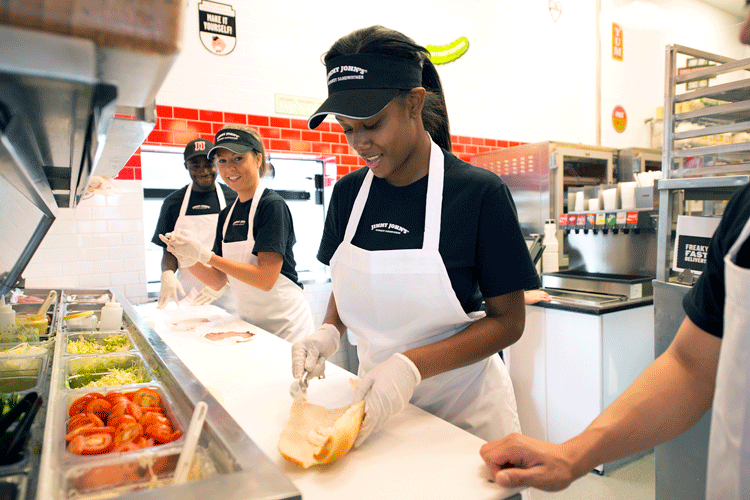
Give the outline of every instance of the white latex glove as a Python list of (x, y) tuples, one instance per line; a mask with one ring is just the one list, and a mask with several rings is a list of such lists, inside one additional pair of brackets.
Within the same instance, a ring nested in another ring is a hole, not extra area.
[(222, 297), (225, 293), (229, 285), (225, 284), (221, 289), (217, 291), (207, 286), (192, 300), (192, 305), (197, 306), (210, 304)]
[(292, 344), (291, 352), (292, 358), (292, 373), (295, 379), (301, 379), (306, 371), (310, 373), (308, 378), (319, 377), (323, 377), (325, 369), (325, 361), (337, 351), (340, 343), (341, 336), (337, 328), (331, 324), (322, 324), (316, 332)]
[(207, 264), (213, 252), (203, 247), (202, 244), (193, 234), (186, 231), (175, 231), (164, 235), (159, 235), (159, 237), (167, 246), (167, 250), (178, 258), (181, 263), (193, 263), (198, 262)]
[(162, 273), (161, 278), (161, 286), (159, 295), (157, 308), (162, 309), (166, 307), (172, 298), (179, 306), (179, 301), (178, 292), (184, 296), (186, 295), (181, 284), (173, 271), (167, 270)]
[(412, 396), (415, 388), (421, 381), (421, 375), (412, 361), (401, 353), (395, 353), (387, 360), (376, 366), (366, 374), (357, 386), (354, 396), (355, 403), (363, 399), (366, 401), (365, 416), (354, 446), (358, 447), (367, 439), (372, 432), (378, 431), (391, 416), (399, 412), (405, 408)]

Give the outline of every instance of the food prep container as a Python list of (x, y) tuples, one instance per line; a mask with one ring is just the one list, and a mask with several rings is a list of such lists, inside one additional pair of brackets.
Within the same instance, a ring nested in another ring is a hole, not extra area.
[[(270, 461), (248, 437), (226, 411), (198, 381), (126, 300), (117, 293), (104, 290), (64, 291), (57, 324), (56, 339), (48, 381), (50, 388), (43, 437), (42, 456), (37, 478), (31, 481), (39, 488), (34, 500), (86, 500), (127, 497), (138, 491), (138, 498), (145, 500), (170, 497), (189, 498), (204, 498), (198, 491), (210, 491), (217, 496), (226, 496), (233, 491), (243, 491), (248, 499), (297, 499), (301, 496), (275, 463)], [(95, 455), (79, 455), (68, 451), (66, 437), (71, 403), (88, 393), (96, 392), (105, 396), (111, 392), (130, 393), (140, 388), (150, 388), (159, 394), (164, 415), (169, 419), (173, 430), (185, 433), (196, 403), (204, 400), (209, 407), (186, 484), (175, 489), (172, 480), (179, 456), (185, 443), (185, 437), (175, 433), (173, 441), (133, 451), (104, 453)], [(62, 320), (65, 315), (87, 310), (100, 311), (102, 303), (67, 302), (68, 297), (100, 297), (106, 293), (113, 293), (113, 298), (123, 306), (123, 326), (121, 332), (69, 331)], [(102, 387), (80, 388), (83, 376), (104, 375), (114, 368), (134, 368), (145, 374), (147, 382)], [(93, 354), (67, 353), (69, 343), (82, 340), (97, 344), (113, 334), (125, 334), (132, 345), (128, 352)]]
[(41, 392), (46, 375), (46, 369), (48, 360), (48, 356), (23, 356), (25, 357), (0, 358), (0, 393), (6, 394), (13, 393), (23, 393), (34, 390)]
[[(117, 378), (117, 372), (125, 371), (130, 375), (138, 378), (138, 383), (151, 382), (152, 378), (149, 368), (143, 357), (138, 354), (98, 354), (71, 357), (67, 356), (61, 357), (64, 384), (63, 389), (78, 389), (85, 388), (88, 384), (91, 390), (103, 386), (99, 383), (103, 377)], [(123, 385), (120, 383), (114, 383), (108, 385)]]
[[(127, 330), (123, 330), (119, 332), (100, 332), (72, 333), (62, 336), (63, 348), (63, 354), (68, 355), (99, 354), (108, 354), (132, 351), (136, 350), (135, 344)], [(91, 349), (101, 349), (101, 352), (75, 352), (81, 342), (88, 344)], [(116, 343), (111, 342), (116, 339)], [(113, 350), (116, 346), (118, 350)]]

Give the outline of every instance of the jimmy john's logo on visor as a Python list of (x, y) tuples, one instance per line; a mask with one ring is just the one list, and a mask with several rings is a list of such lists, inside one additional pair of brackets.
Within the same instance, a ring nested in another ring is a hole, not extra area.
[(237, 141), (240, 139), (240, 135), (236, 133), (232, 132), (221, 132), (215, 139), (216, 143), (218, 143), (224, 141)]
[(368, 70), (357, 66), (343, 65), (344, 66), (339, 66), (332, 69), (328, 72), (328, 85), (338, 82), (348, 80), (362, 80), (368, 72)]
[(226, 55), (232, 52), (236, 45), (236, 15), (231, 5), (223, 4), (207, 0), (203, 0), (198, 4), (199, 12), (199, 36), (204, 47), (210, 52), (216, 55)]

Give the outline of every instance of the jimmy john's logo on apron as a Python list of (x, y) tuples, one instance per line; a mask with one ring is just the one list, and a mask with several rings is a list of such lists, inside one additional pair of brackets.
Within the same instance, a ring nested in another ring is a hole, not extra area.
[(236, 44), (236, 15), (231, 5), (228, 5), (206, 0), (202, 0), (198, 5), (199, 11), (199, 36), (204, 47), (209, 51), (217, 55), (226, 55), (232, 52)]

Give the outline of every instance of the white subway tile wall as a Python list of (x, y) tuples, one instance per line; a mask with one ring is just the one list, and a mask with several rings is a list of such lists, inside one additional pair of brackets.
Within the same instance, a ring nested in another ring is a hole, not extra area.
[(23, 274), (27, 288), (104, 288), (117, 290), (133, 304), (139, 304), (147, 301), (145, 266), (145, 247), (143, 232), (143, 199), (142, 182), (138, 180), (110, 180), (112, 188), (109, 195), (95, 194), (91, 197), (80, 201), (76, 209), (60, 209), (57, 218)]

